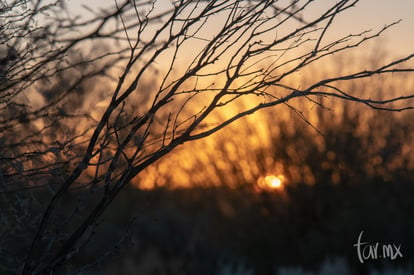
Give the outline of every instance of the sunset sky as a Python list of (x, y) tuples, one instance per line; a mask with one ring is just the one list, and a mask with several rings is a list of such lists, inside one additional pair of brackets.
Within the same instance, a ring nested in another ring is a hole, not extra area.
[[(387, 51), (390, 56), (397, 58), (414, 52), (413, 39), (411, 35), (414, 24), (414, 19), (411, 14), (414, 9), (414, 1), (400, 0), (391, 1), (387, 0), (360, 0), (354, 8), (349, 9), (336, 17), (326, 39), (331, 41), (338, 37), (359, 33), (368, 30), (372, 30), (371, 35), (382, 29), (386, 25), (401, 20), (401, 22), (384, 32), (381, 38), (369, 41), (366, 48), (363, 47), (355, 49), (354, 53), (364, 50), (375, 51), (377, 48), (382, 51)], [(338, 2), (334, 0), (315, 0), (305, 12), (304, 16), (305, 20), (314, 18), (323, 13), (329, 7)], [(95, 0), (86, 4), (93, 12), (107, 6), (113, 6), (115, 2), (110, 0), (100, 2)], [(87, 15), (90, 11), (82, 10), (81, 5), (85, 5), (79, 0), (69, 0), (68, 4), (70, 8)], [(159, 9), (167, 5), (171, 5), (171, 0), (159, 0), (156, 5)], [(198, 48), (191, 44), (192, 48), (184, 52), (187, 58), (193, 54), (197, 53)], [(176, 172), (174, 175), (180, 178), (179, 182), (189, 182), (190, 178), (184, 180), (184, 176)], [(260, 141), (261, 146), (269, 141), (264, 138), (256, 137), (256, 140)], [(219, 27), (220, 23), (219, 20), (208, 26), (212, 28)], [(244, 165), (242, 170), (246, 171), (253, 166), (248, 163)], [(187, 63), (181, 55), (178, 61), (182, 62), (184, 69)], [(271, 136), (267, 131), (258, 131), (264, 136)], [(167, 171), (170, 167), (167, 165), (158, 169)], [(148, 180), (153, 184), (156, 180), (147, 175)], [(258, 174), (258, 171), (252, 171), (247, 177)], [(200, 151), (206, 148), (206, 144), (200, 144)], [(248, 135), (247, 133), (238, 133), (238, 135), (244, 137)], [(246, 160), (249, 152), (241, 154)], [(284, 0), (279, 3), (290, 3), (290, 0)], [(193, 172), (192, 171), (191, 175), (193, 181), (196, 177)], [(206, 86), (210, 85), (210, 79), (207, 79)], [(276, 169), (274, 177), (281, 171)], [(273, 184), (278, 182), (275, 180), (269, 180)], [(274, 167), (275, 163), (265, 164)], [(242, 162), (237, 157), (234, 161)], [(197, 148), (193, 143), (191, 149)], [(212, 33), (217, 30), (212, 30), (206, 37)], [(157, 174), (161, 171), (156, 171), (151, 174)], [(286, 31), (291, 31), (295, 29), (294, 27)], [(281, 33), (283, 33), (283, 30), (276, 30)], [(157, 15), (160, 11), (154, 11)], [(183, 159), (181, 155), (177, 159)], [(254, 124), (258, 127), (258, 122)], [(190, 151), (191, 156), (194, 151)], [(210, 146), (214, 148), (214, 144)], [(218, 151), (217, 147), (214, 151)], [(191, 167), (191, 163), (187, 166)], [(195, 43), (194, 40), (190, 43)]]
[[(356, 32), (369, 29), (377, 30), (381, 28), (385, 25), (401, 19), (402, 21), (387, 32), (383, 36), (385, 43), (385, 47), (390, 50), (407, 54), (414, 50), (414, 39), (411, 33), (414, 26), (414, 17), (411, 15), (414, 10), (414, 1), (404, 0), (360, 0), (354, 8), (347, 11), (337, 18), (335, 22), (336, 31), (345, 33)], [(85, 2), (78, 0), (68, 0), (68, 7), (85, 12), (85, 9), (79, 7), (86, 4), (92, 10), (96, 10), (106, 6), (110, 6), (114, 5), (114, 1), (109, 0), (103, 1), (96, 0)], [(326, 7), (335, 2), (332, 0), (317, 0), (313, 5), (311, 13), (320, 12), (321, 8)], [(161, 0), (161, 2), (169, 3), (169, 0)]]
[(384, 26), (384, 24), (388, 24), (401, 19), (402, 21), (387, 32), (383, 36), (385, 43), (385, 47), (390, 50), (407, 54), (414, 52), (414, 39), (411, 34), (414, 26), (414, 18), (412, 14), (414, 10), (414, 1), (400, 0), (389, 1), (387, 0), (363, 0), (358, 3), (356, 7), (344, 13), (342, 17), (338, 18), (336, 25), (342, 29), (351, 31), (354, 30), (362, 30), (372, 28), (376, 29)]

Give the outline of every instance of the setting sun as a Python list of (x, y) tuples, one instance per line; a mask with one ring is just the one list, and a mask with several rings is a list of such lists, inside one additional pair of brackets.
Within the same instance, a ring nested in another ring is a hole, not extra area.
[(264, 177), (259, 178), (258, 183), (258, 184), (260, 188), (273, 189), (279, 189), (283, 187), (283, 185), (285, 178), (283, 175), (276, 175), (278, 176), (273, 175), (269, 175)]
[(281, 176), (275, 177), (277, 176), (272, 175), (270, 176), (265, 177), (265, 181), (268, 186), (272, 188), (280, 188), (282, 185), (282, 180)]

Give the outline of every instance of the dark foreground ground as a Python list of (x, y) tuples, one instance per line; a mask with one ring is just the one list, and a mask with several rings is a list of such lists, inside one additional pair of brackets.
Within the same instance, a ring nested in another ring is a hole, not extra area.
[[(77, 259), (75, 265), (80, 266), (93, 262), (97, 264), (85, 270), (85, 274), (235, 274), (243, 275), (252, 274), (412, 274), (414, 260), (414, 183), (407, 180), (383, 181), (379, 179), (373, 179), (365, 183), (342, 185), (317, 184), (313, 186), (299, 184), (287, 186), (283, 192), (258, 192), (246, 187), (235, 189), (222, 188), (170, 190), (162, 189), (144, 191), (131, 188), (121, 194), (103, 220), (90, 246)], [(364, 263), (360, 262), (356, 245), (362, 231), (360, 249)], [(384, 254), (382, 248), (391, 244), (390, 254)]]

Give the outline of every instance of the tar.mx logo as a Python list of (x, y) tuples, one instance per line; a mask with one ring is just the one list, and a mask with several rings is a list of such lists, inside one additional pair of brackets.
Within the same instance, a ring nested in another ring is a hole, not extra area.
[(399, 257), (403, 257), (401, 250), (401, 245), (389, 244), (379, 244), (378, 242), (374, 243), (368, 242), (363, 242), (362, 240), (363, 230), (359, 235), (357, 243), (353, 245), (357, 250), (358, 259), (362, 263), (367, 260), (373, 259), (374, 260), (383, 258), (388, 259), (394, 260)]

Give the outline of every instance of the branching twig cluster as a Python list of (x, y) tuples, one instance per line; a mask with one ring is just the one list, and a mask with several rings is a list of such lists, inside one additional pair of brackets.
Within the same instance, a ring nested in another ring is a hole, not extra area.
[[(6, 45), (0, 66), (0, 121), (2, 153), (0, 159), (6, 163), (1, 165), (0, 179), (8, 183), (1, 187), (7, 191), (30, 187), (22, 182), (45, 186), (32, 180), (34, 176), (41, 178), (46, 175), (57, 182), (49, 199), (42, 203), (40, 219), (35, 222), (35, 229), (22, 266), (22, 274), (51, 272), (69, 261), (81, 248), (84, 240), (89, 238), (102, 214), (122, 189), (127, 184), (142, 171), (181, 144), (209, 136), (241, 118), (262, 109), (284, 104), (295, 110), (288, 102), (300, 98), (316, 102), (318, 97), (328, 96), (361, 103), (376, 109), (395, 111), (412, 109), (413, 105), (401, 106), (391, 104), (408, 102), (414, 95), (408, 95), (385, 99), (362, 99), (336, 86), (338, 82), (392, 73), (412, 72), (414, 68), (401, 66), (414, 57), (410, 55), (374, 69), (318, 80), (304, 88), (290, 87), (288, 80), (306, 68), (336, 54), (358, 47), (380, 35), (398, 22), (386, 25), (380, 30), (352, 34), (330, 40), (328, 32), (334, 25), (336, 16), (355, 6), (359, 0), (339, 0), (312, 18), (305, 17), (306, 10), (318, 1), (290, 1), (282, 4), (277, 1), (204, 0), (190, 1), (115, 1), (113, 7), (100, 11), (90, 8), (91, 16), (87, 18), (77, 17), (65, 12), (65, 0), (47, 4), (39, 0), (16, 1), (0, 9), (0, 44)], [(83, 103), (93, 98), (92, 93), (105, 97), (107, 103), (99, 118), (83, 110)], [(236, 105), (246, 107), (218, 122), (210, 123), (216, 113)], [(85, 199), (64, 203), (76, 188), (89, 189)], [(97, 82), (98, 77), (116, 83), (92, 90), (89, 84)], [(43, 103), (33, 107), (30, 101), (36, 96), (28, 95), (36, 89)], [(72, 218), (64, 227), (59, 220), (62, 214)], [(100, 44), (102, 48), (86, 52)], [(62, 232), (57, 239), (56, 231)]]

